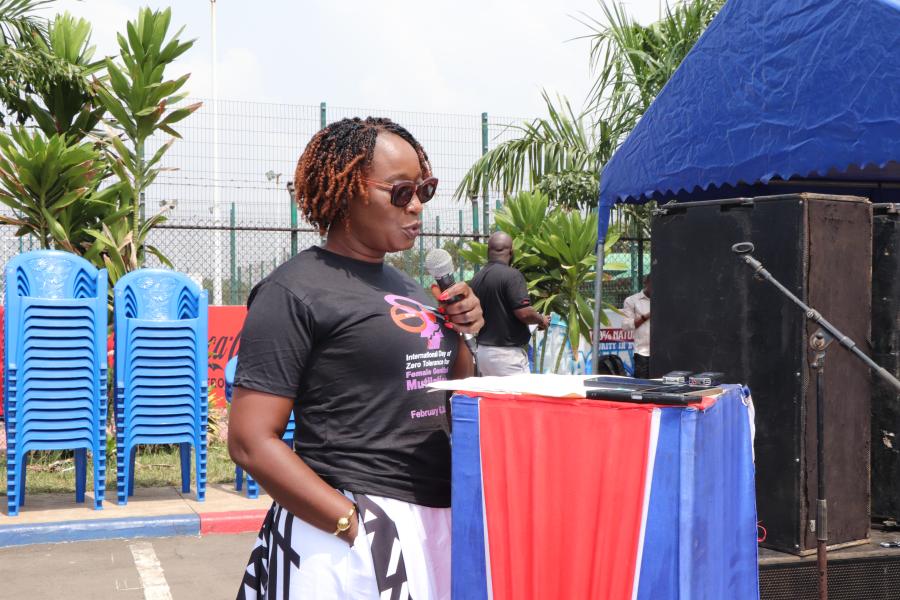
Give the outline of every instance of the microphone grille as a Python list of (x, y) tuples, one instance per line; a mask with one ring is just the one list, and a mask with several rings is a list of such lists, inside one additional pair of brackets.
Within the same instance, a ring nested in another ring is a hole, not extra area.
[(432, 277), (437, 278), (453, 273), (454, 269), (452, 258), (450, 254), (445, 250), (440, 248), (435, 248), (428, 252), (425, 259), (425, 268)]

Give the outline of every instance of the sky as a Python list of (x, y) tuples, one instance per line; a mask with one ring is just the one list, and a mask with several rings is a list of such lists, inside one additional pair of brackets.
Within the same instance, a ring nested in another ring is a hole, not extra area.
[[(590, 31), (580, 20), (602, 16), (598, 0), (458, 0), (454, 2), (419, 0), (216, 0), (216, 18), (219, 98), (285, 104), (317, 104), (323, 100), (334, 106), (466, 114), (486, 112), (496, 115), (531, 117), (544, 115), (541, 89), (567, 96), (576, 108), (581, 106), (590, 88), (589, 40), (577, 39)], [(189, 87), (192, 96), (212, 97), (210, 0), (57, 0), (48, 11), (69, 11), (93, 23), (93, 42), (99, 54), (115, 54), (115, 36), (143, 5), (158, 8), (173, 7), (173, 26), (185, 26), (184, 36), (197, 42), (178, 62), (171, 73), (191, 72)], [(662, 0), (628, 0), (622, 4), (641, 23), (657, 20)]]

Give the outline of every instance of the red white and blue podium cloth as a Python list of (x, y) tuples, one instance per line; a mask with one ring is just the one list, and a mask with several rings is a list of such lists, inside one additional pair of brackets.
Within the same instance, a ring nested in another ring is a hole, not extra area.
[(661, 407), (618, 402), (496, 394), (455, 394), (452, 399), (452, 584), (454, 600), (522, 600), (535, 599), (622, 600), (758, 599), (757, 534), (749, 393), (739, 386), (725, 386), (725, 393), (690, 407)]

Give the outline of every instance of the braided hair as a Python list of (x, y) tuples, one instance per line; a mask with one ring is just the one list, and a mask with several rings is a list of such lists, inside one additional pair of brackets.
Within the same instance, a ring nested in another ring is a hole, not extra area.
[(345, 119), (332, 123), (314, 135), (299, 158), (294, 177), (295, 198), (307, 221), (318, 228), (321, 234), (325, 234), (332, 224), (348, 216), (349, 201), (356, 196), (368, 201), (367, 189), (363, 181), (370, 167), (378, 134), (382, 132), (389, 132), (399, 136), (411, 145), (417, 154), (423, 178), (431, 177), (431, 168), (427, 155), (419, 142), (406, 129), (387, 118), (368, 117), (364, 119), (357, 118)]

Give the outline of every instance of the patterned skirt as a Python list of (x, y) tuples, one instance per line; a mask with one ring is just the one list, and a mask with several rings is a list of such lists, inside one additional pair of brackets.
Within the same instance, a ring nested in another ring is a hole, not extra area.
[(425, 507), (384, 497), (346, 493), (359, 507), (359, 532), (352, 548), (343, 540), (306, 523), (275, 502), (269, 510), (253, 549), (237, 596), (238, 600), (450, 600), (450, 509)]

